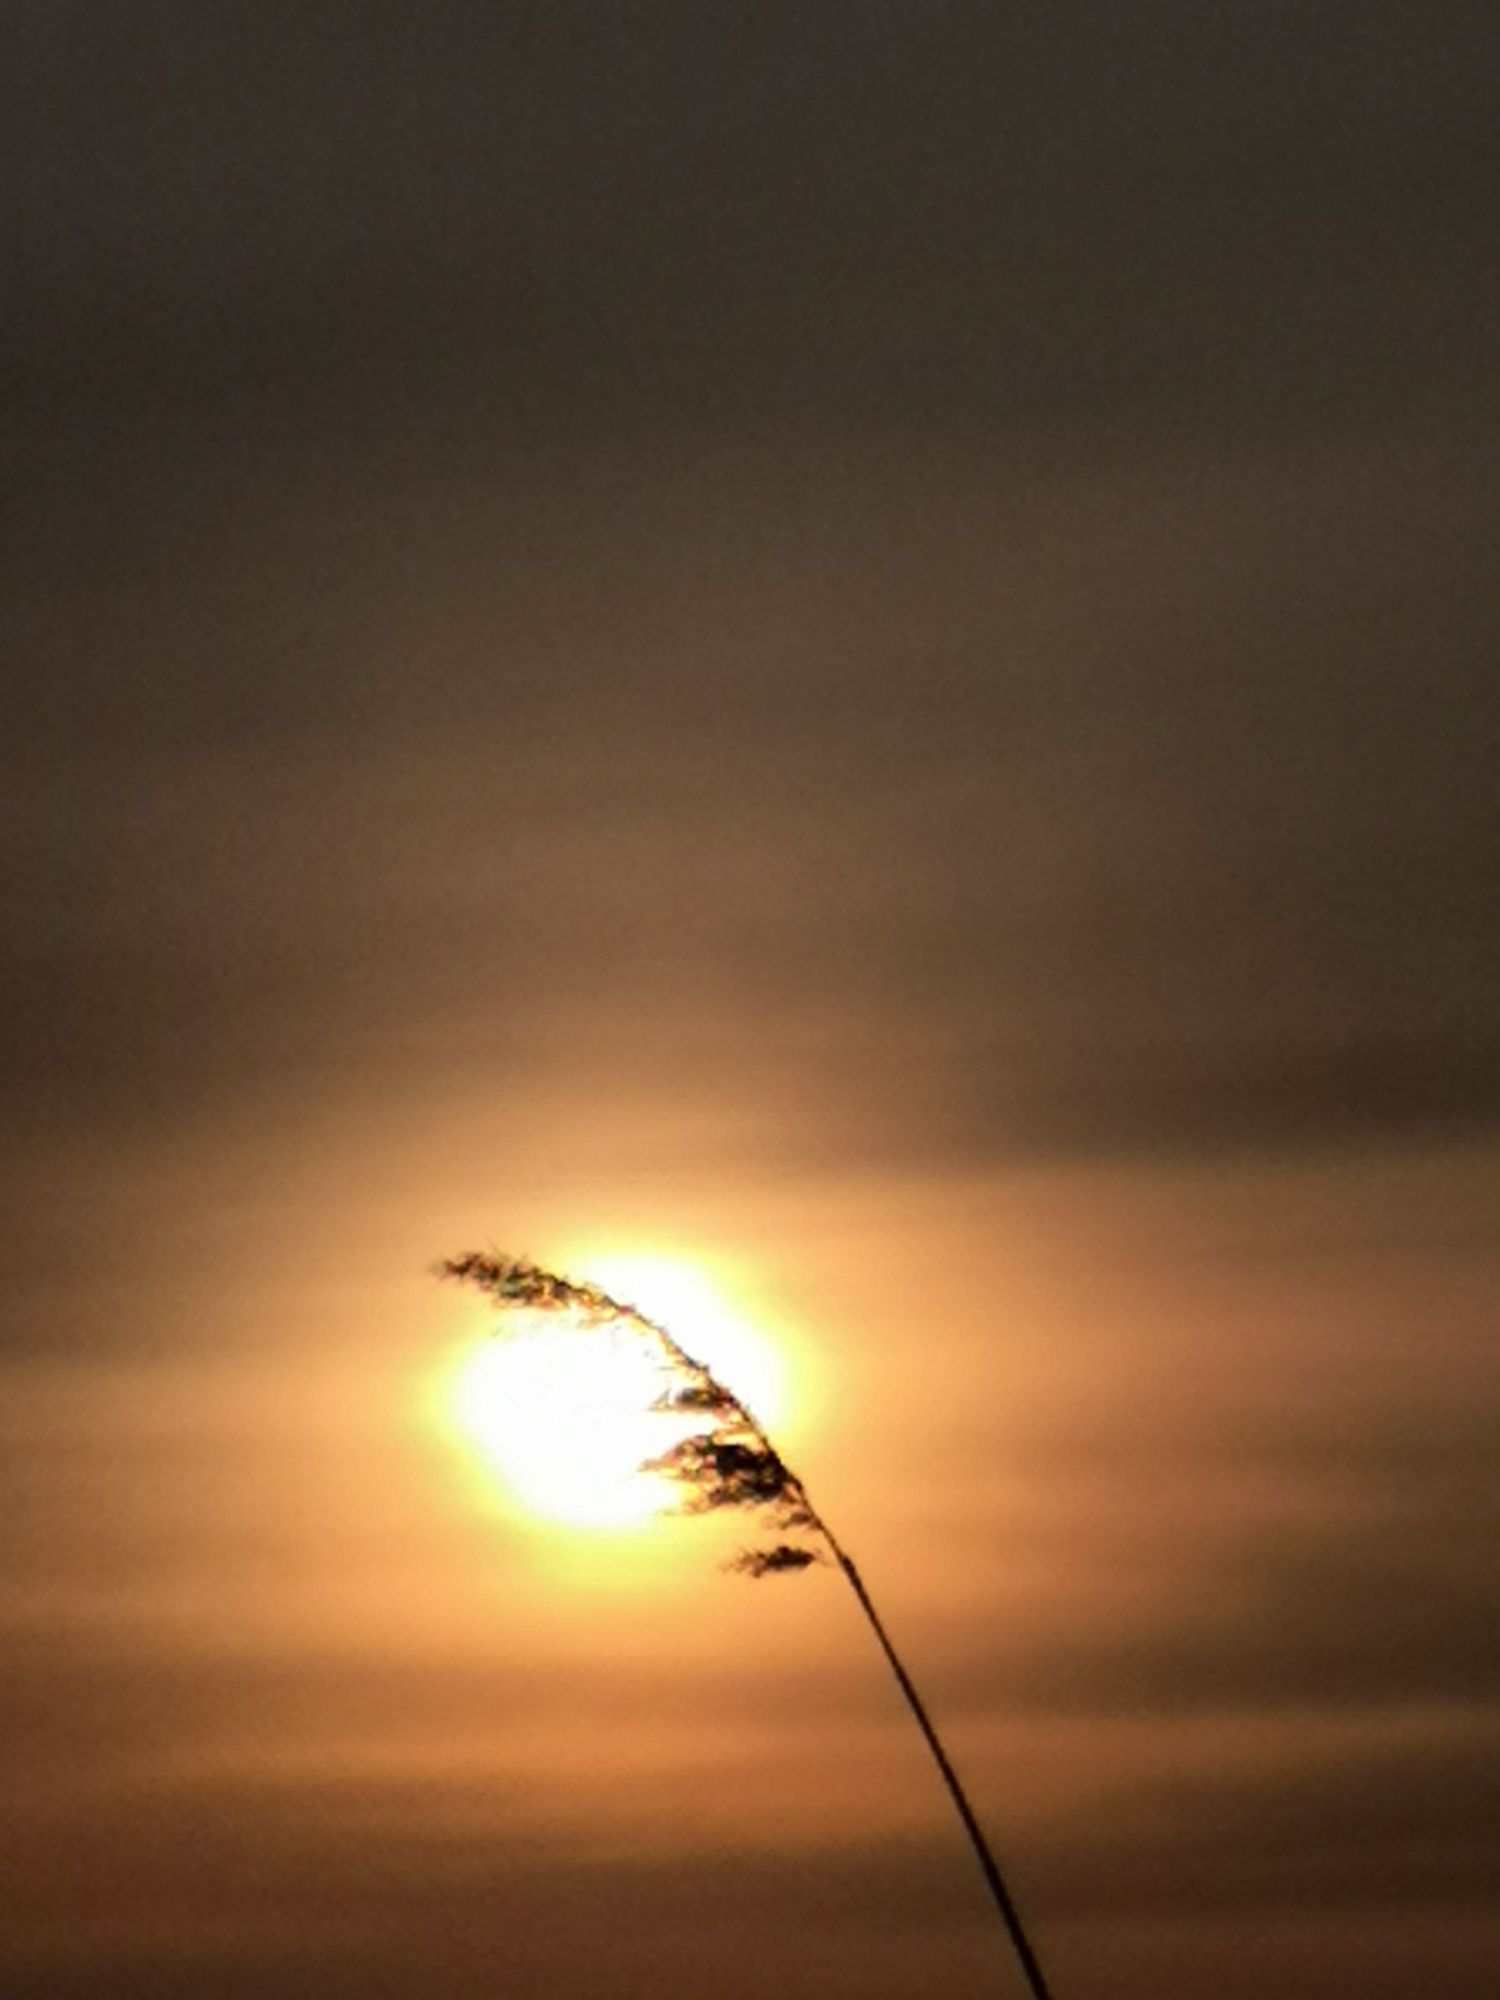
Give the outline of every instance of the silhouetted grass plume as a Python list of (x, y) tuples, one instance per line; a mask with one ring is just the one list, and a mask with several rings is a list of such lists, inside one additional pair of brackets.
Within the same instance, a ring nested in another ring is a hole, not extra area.
[(473, 1286), (503, 1309), (567, 1313), (587, 1323), (629, 1328), (639, 1336), (656, 1364), (661, 1385), (653, 1407), (705, 1419), (702, 1427), (644, 1466), (680, 1485), (685, 1509), (702, 1513), (731, 1508), (753, 1510), (775, 1538), (762, 1545), (743, 1547), (729, 1567), (753, 1578), (798, 1571), (823, 1561), (835, 1565), (847, 1580), (920, 1729), (960, 1819), (1018, 1959), (1033, 2000), (1052, 2000), (1040, 1965), (985, 1836), (928, 1713), (875, 1608), (857, 1568), (753, 1412), (655, 1320), (592, 1284), (552, 1273), (524, 1258), (472, 1251), (440, 1262), (438, 1275)]

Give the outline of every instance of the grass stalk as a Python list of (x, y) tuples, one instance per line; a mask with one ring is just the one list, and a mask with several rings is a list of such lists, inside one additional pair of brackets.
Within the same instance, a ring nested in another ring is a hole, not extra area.
[(730, 1566), (756, 1578), (830, 1561), (846, 1579), (917, 1724), (959, 1818), (1023, 1974), (1031, 2000), (1052, 2000), (1051, 1991), (995, 1856), (928, 1711), (892, 1641), (858, 1569), (812, 1501), (802, 1480), (784, 1461), (754, 1413), (658, 1323), (590, 1283), (567, 1279), (521, 1258), (472, 1251), (440, 1263), (438, 1275), (474, 1286), (502, 1308), (571, 1314), (590, 1322), (631, 1326), (652, 1348), (663, 1384), (653, 1406), (661, 1411), (704, 1417), (708, 1427), (683, 1439), (647, 1466), (681, 1485), (687, 1512), (754, 1508), (779, 1534), (773, 1544), (742, 1549)]

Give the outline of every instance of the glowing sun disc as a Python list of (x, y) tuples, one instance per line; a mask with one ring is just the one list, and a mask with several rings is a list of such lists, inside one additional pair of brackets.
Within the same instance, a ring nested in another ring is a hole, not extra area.
[[(665, 1382), (649, 1342), (627, 1325), (591, 1322), (552, 1312), (507, 1314), (496, 1331), (467, 1352), (449, 1378), (444, 1398), (447, 1419), (502, 1490), (529, 1513), (568, 1526), (596, 1529), (626, 1529), (675, 1504), (680, 1495), (670, 1482), (641, 1468), (696, 1424), (651, 1408)], [(781, 1400), (778, 1356), (768, 1342), (734, 1313), (707, 1279), (688, 1265), (627, 1254), (579, 1260), (579, 1265), (618, 1298), (659, 1319), (689, 1350), (716, 1368), (766, 1423), (775, 1421)]]
[(451, 1407), (457, 1427), (506, 1489), (530, 1512), (577, 1526), (625, 1527), (658, 1511), (671, 1498), (661, 1478), (641, 1471), (642, 1461), (660, 1452), (670, 1440), (650, 1406), (661, 1382), (643, 1345), (615, 1330), (557, 1321), (554, 1316), (538, 1316), (514, 1331), (504, 1330), (473, 1350), (452, 1380)]

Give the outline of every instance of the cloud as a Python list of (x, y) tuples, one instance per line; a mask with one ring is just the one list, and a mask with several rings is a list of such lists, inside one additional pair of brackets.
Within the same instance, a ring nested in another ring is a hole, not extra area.
[(1252, 1909), (1260, 1913), (1398, 1906), (1407, 1912), (1425, 1905), (1457, 1911), (1486, 1908), (1500, 1851), (1495, 1831), (1500, 1794), (1494, 1759), (1500, 1715), (1482, 1720), (1456, 1713), (1391, 1741), (1327, 1747), (1310, 1740), (1289, 1763), (1248, 1773), (1207, 1765), (1189, 1774), (1171, 1774), (1095, 1804), (1054, 1851), (1062, 1902), (1095, 1915), (1111, 1906), (1131, 1912)]
[(1228, 42), (1181, 0), (1161, 0), (1103, 34), (1086, 6), (1030, 17), (956, 14), (921, 24), (885, 6), (840, 23), (667, 6), (648, 41), (597, 9), (560, 9), (522, 32), (450, 3), (428, 36), (341, 7), (252, 34), (161, 5), (155, 33), (125, 43), (102, 21), (68, 39), (27, 27), (11, 39), (12, 110), (37, 143), (24, 148), (8, 258), (51, 309), (29, 321), (28, 374), (57, 388), (63, 328), (91, 327), (72, 391), (116, 429), (147, 407), (236, 431), (254, 410), (325, 425), (404, 402), (464, 435), (460, 407), (537, 436), (603, 423), (630, 430), (767, 410), (990, 421), (1019, 429), (1122, 421), (1273, 426), (1476, 388), (1483, 381), (1483, 212), (1495, 154), (1481, 83), (1496, 56), (1493, 26), (1472, 9), (1437, 33), (1425, 9), (1391, 4), (1354, 39), (1317, 17), (1244, 20)]

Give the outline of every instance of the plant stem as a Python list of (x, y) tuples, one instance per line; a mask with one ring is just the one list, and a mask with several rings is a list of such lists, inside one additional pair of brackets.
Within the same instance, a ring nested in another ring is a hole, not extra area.
[[(1023, 1971), (1032, 2000), (1051, 2000), (1050, 1991), (987, 1840), (925, 1707), (878, 1614), (858, 1570), (811, 1501), (803, 1482), (781, 1459), (760, 1421), (660, 1324), (588, 1283), (575, 1283), (524, 1260), (493, 1253), (468, 1253), (439, 1265), (441, 1274), (471, 1283), (504, 1306), (526, 1305), (538, 1310), (569, 1309), (634, 1325), (682, 1376), (694, 1399), (679, 1406), (715, 1412), (715, 1432), (688, 1442), (701, 1448), (680, 1476), (706, 1480), (711, 1472), (719, 1483), (708, 1505), (759, 1504), (773, 1498), (781, 1505), (781, 1525), (819, 1536), (849, 1583), (919, 1727), (958, 1814)], [(716, 1444), (741, 1455), (727, 1473), (711, 1451)], [(744, 1484), (744, 1454), (751, 1450), (750, 1469), (763, 1476), (762, 1484)]]
[[(789, 1488), (804, 1511), (804, 1524), (821, 1538), (850, 1585), (922, 1733), (957, 1812), (1018, 1959), (1032, 2000), (1052, 2000), (1052, 1995), (1010, 1893), (961, 1782), (921, 1698), (889, 1636), (857, 1568), (811, 1500), (802, 1479), (785, 1467), (764, 1427), (744, 1403), (730, 1399), (753, 1439), (781, 1465)], [(663, 1328), (629, 1306), (617, 1309), (651, 1331), (671, 1356), (692, 1378), (719, 1388), (711, 1372)]]
[(921, 1731), (955, 1807), (1022, 1968), (1033, 2000), (1051, 2000), (1050, 1990), (1003, 1877), (956, 1772), (949, 1759), (927, 1711), (876, 1610), (856, 1565), (824, 1526), (824, 1532), (836, 1560), (851, 1587)]

